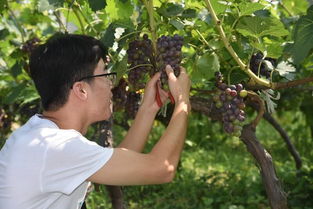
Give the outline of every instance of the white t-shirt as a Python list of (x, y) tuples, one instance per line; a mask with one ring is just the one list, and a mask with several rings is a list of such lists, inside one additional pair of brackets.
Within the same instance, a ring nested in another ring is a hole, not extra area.
[(40, 118), (40, 115), (34, 115), (27, 123), (13, 133), (0, 151), (0, 209), (80, 209), (84, 200), (89, 182), (85, 180), (96, 172), (109, 160), (113, 153), (113, 148), (104, 148), (98, 145), (94, 142), (88, 140), (78, 132), (74, 130), (69, 130), (59, 129), (56, 124), (49, 120)]

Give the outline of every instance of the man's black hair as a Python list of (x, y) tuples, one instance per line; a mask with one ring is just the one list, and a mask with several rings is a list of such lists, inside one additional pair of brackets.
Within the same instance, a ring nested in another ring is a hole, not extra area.
[(105, 57), (107, 53), (107, 50), (100, 41), (92, 37), (84, 35), (66, 34), (56, 34), (48, 39), (46, 43), (38, 46), (32, 53), (30, 59), (30, 74), (35, 84), (37, 90), (41, 98), (42, 106), (44, 110), (56, 110), (66, 103), (68, 98), (69, 92), (73, 84), (81, 78), (87, 76), (92, 76), (96, 66), (101, 58), (105, 61)]

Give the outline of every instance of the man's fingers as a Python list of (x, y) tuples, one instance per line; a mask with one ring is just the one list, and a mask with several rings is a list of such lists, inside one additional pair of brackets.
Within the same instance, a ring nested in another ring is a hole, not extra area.
[(155, 74), (150, 80), (148, 84), (148, 85), (152, 85), (152, 86), (156, 84), (160, 77), (160, 72), (159, 72), (155, 73)]
[(180, 67), (180, 73), (187, 73), (185, 68), (181, 66)]
[(166, 68), (165, 69), (169, 79), (174, 80), (176, 79), (176, 77), (172, 68), (170, 65), (166, 65)]

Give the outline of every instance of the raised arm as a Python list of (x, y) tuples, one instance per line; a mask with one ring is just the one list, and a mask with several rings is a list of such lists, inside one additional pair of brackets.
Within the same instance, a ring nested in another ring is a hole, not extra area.
[(165, 91), (160, 88), (159, 83), (160, 73), (156, 73), (147, 84), (144, 93), (144, 97), (141, 105), (132, 124), (125, 137), (123, 141), (119, 144), (118, 148), (126, 148), (138, 152), (142, 152), (148, 138), (149, 133), (153, 125), (154, 120), (157, 113), (160, 108), (157, 103), (155, 98), (156, 92), (156, 88), (160, 89), (159, 90), (161, 99), (163, 103), (167, 99), (168, 95)]
[(190, 85), (190, 81), (186, 72), (182, 67), (180, 76), (176, 78), (171, 67), (167, 67), (166, 69), (169, 79), (169, 84), (170, 90), (175, 100), (175, 108), (169, 124), (163, 135), (154, 147), (151, 152), (147, 154), (143, 154), (126, 149), (120, 148), (116, 148), (110, 160), (99, 170), (88, 179), (93, 182), (102, 184), (119, 185), (133, 185), (152, 184), (165, 183), (170, 181), (174, 178), (179, 158), (183, 148), (186, 134), (188, 114), (190, 110), (189, 95)]

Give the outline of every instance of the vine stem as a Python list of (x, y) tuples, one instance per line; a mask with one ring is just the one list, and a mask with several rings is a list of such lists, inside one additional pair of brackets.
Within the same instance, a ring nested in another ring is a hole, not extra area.
[(83, 12), (81, 6), (81, 4), (80, 6), (77, 2), (76, 5), (78, 9), (79, 12), (87, 24), (89, 26), (90, 26), (91, 29), (97, 34), (98, 33), (96, 29), (94, 27), (90, 22)]
[(259, 107), (258, 114), (254, 120), (251, 124), (253, 128), (257, 128), (255, 127), (257, 126), (259, 122), (262, 118), (265, 112), (265, 106), (264, 102), (260, 97), (259, 95), (252, 91), (248, 91), (248, 98), (249, 96), (252, 101), (257, 101), (255, 102), (259, 103)]
[(83, 35), (84, 33), (85, 35), (85, 31), (83, 23), (81, 18), (79, 14), (79, 10), (76, 5), (73, 5), (72, 9), (79, 22)]
[(153, 0), (143, 0), (145, 6), (148, 12), (149, 16), (149, 22), (151, 35), (153, 50), (154, 53), (156, 53), (156, 42), (157, 38), (156, 31), (156, 25), (153, 13), (154, 6), (153, 5)]
[(248, 74), (251, 79), (256, 83), (267, 87), (271, 87), (272, 85), (271, 83), (265, 80), (258, 77), (248, 68), (246, 64), (244, 64), (232, 47), (229, 42), (221, 25), (221, 21), (218, 18), (211, 4), (210, 0), (204, 0), (207, 8), (210, 13), (211, 16), (216, 25), (217, 29), (226, 48), (231, 55), (243, 71)]
[(53, 13), (57, 19), (58, 25), (59, 23), (60, 31), (62, 27), (64, 31), (67, 32), (68, 32), (67, 28), (65, 26), (59, 16), (57, 12), (59, 11), (53, 11)]
[(14, 13), (9, 6), (9, 4), (10, 3), (6, 2), (6, 6), (8, 10), (12, 17), (13, 21), (16, 25), (16, 26), (18, 29), (18, 30), (21, 34), (22, 43), (25, 43), (25, 35), (26, 37), (25, 31), (24, 31), (22, 26), (21, 25), (18, 21), (17, 18)]
[(137, 65), (133, 67), (128, 69), (127, 71), (129, 71), (136, 68), (141, 67), (150, 66), (148, 67), (153, 67), (153, 65), (149, 64), (140, 64), (138, 65)]

